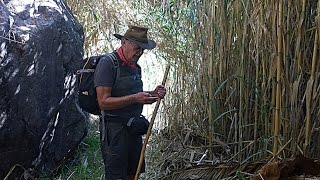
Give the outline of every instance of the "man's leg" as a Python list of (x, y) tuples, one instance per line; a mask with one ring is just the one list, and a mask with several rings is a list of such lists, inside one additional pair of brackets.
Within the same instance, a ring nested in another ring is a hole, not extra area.
[[(128, 165), (128, 179), (132, 178), (134, 179), (140, 158), (141, 151), (142, 147), (142, 136), (137, 136), (129, 135), (129, 149), (132, 151), (129, 151), (129, 155), (128, 160), (129, 160)], [(141, 173), (143, 173), (145, 170), (145, 161), (143, 160), (142, 166), (140, 172)]]
[[(127, 163), (128, 155), (128, 150), (127, 133), (124, 127), (119, 123), (110, 122), (106, 122), (105, 133), (101, 133), (101, 126), (100, 129), (100, 135), (101, 149), (105, 167), (105, 179), (107, 180), (111, 180), (126, 179), (127, 177), (127, 173), (128, 161)], [(106, 135), (105, 136), (102, 142), (102, 134)], [(103, 123), (100, 123), (100, 127), (101, 125)]]
[(134, 180), (135, 175), (129, 175), (127, 178), (127, 180)]

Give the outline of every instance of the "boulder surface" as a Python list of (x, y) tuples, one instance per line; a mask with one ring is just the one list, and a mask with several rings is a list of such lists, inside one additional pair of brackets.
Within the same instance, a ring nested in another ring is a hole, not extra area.
[(0, 180), (6, 176), (13, 177), (27, 176), (34, 173), (41, 175), (51, 175), (64, 160), (70, 157), (87, 133), (87, 123), (77, 104), (75, 71), (79, 69), (83, 53), (83, 29), (64, 2), (59, 0), (5, 0), (0, 2)]

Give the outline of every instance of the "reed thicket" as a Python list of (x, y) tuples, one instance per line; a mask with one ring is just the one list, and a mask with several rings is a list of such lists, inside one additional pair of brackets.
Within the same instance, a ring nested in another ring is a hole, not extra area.
[(182, 1), (164, 0), (160, 1), (148, 0), (130, 2), (122, 1), (121, 6), (117, 6), (117, 2), (98, 0), (93, 3), (84, 1), (68, 0), (74, 12), (86, 29), (86, 48), (99, 44), (99, 38), (104, 38), (108, 41), (110, 34), (104, 32), (115, 32), (123, 20), (127, 23), (138, 23), (149, 27), (153, 38), (158, 42), (157, 56), (167, 60), (172, 66), (168, 89), (168, 96), (165, 100), (163, 108), (165, 115), (162, 120), (166, 128), (168, 140), (180, 136), (184, 138), (186, 142), (193, 137), (193, 141), (189, 142), (188, 147), (208, 149), (210, 157), (215, 157), (217, 145), (229, 145), (231, 152), (228, 156), (223, 156), (224, 160), (244, 162), (272, 158), (289, 158), (301, 153), (308, 157), (320, 158), (319, 129), (320, 104), (319, 33), (319, 21), (320, 1), (266, 0), (186, 0)]
[(153, 20), (149, 25), (159, 30), (157, 37), (161, 37), (160, 52), (175, 68), (172, 72), (172, 77), (170, 87), (170, 97), (166, 99), (166, 121), (169, 128), (171, 137), (179, 136), (184, 129), (191, 129), (193, 134), (202, 137), (202, 146), (209, 147), (214, 156), (215, 151), (214, 147), (219, 140), (230, 145), (233, 159), (241, 162), (245, 160), (250, 161), (272, 157), (288, 158), (301, 153), (308, 157), (320, 158), (319, 129), (319, 117), (320, 113), (319, 94), (320, 87), (319, 78), (319, 19), (320, 1), (237, 0), (227, 0), (209, 1), (152, 1), (149, 10)]

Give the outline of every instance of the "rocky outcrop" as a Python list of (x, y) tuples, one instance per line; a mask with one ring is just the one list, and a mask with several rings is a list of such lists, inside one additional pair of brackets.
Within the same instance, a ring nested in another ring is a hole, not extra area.
[[(76, 103), (75, 85), (76, 81), (75, 73), (81, 64), (83, 41), (83, 29), (64, 2), (59, 0), (5, 0), (0, 2), (0, 180), (10, 173), (10, 177), (19, 176), (28, 169), (38, 173), (49, 175), (55, 170), (59, 164), (72, 154), (86, 134), (87, 130), (87, 124)], [(28, 172), (23, 174), (28, 177)]]

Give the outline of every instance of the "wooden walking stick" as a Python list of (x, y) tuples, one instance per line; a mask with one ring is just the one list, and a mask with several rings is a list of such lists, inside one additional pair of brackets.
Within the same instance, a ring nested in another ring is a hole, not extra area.
[[(139, 162), (136, 172), (134, 180), (138, 180), (140, 173), (141, 168), (144, 157), (145, 152), (148, 141), (151, 134), (152, 127), (154, 123), (155, 118), (159, 107), (160, 105), (161, 99), (158, 99), (154, 110), (152, 115), (145, 139), (141, 150)], [(168, 74), (170, 67), (170, 65), (167, 65), (166, 68), (163, 79), (162, 84), (163, 85), (165, 85)]]

